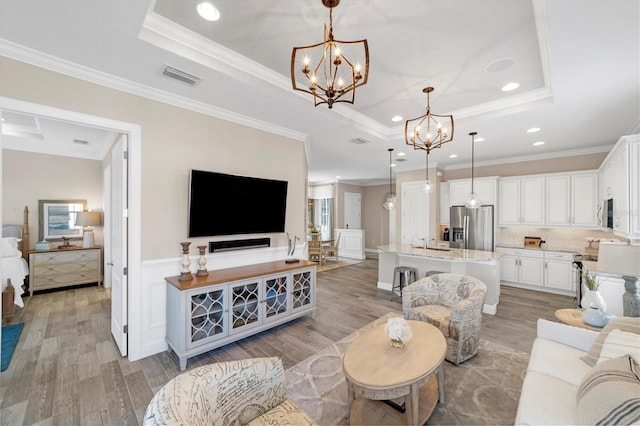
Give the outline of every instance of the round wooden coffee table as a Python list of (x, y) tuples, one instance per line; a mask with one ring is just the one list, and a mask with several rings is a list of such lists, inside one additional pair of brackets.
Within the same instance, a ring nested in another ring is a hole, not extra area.
[(590, 325), (586, 323), (582, 320), (582, 312), (584, 311), (574, 308), (568, 308), (566, 309), (559, 309), (555, 311), (556, 318), (565, 323), (574, 326), (591, 330), (598, 331), (602, 330), (602, 327), (595, 327)]
[[(444, 336), (436, 327), (424, 322), (409, 320), (413, 333), (412, 339), (401, 349), (392, 347), (389, 339), (384, 330), (385, 324), (378, 325), (354, 340), (346, 350), (343, 360), (343, 370), (348, 384), (348, 406), (351, 424), (424, 424), (432, 413), (438, 401), (444, 404), (444, 360), (447, 346)], [(405, 396), (406, 416), (399, 411), (384, 404), (380, 400), (393, 400)]]

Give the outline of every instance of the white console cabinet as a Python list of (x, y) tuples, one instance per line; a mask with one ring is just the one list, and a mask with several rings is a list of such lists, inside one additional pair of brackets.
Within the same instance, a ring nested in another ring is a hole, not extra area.
[(167, 344), (178, 356), (181, 370), (185, 370), (188, 358), (246, 337), (307, 314), (315, 315), (315, 263), (306, 261), (288, 264), (284, 260), (213, 271), (206, 276), (196, 277), (189, 281), (180, 281), (178, 276), (166, 278), (167, 284)]

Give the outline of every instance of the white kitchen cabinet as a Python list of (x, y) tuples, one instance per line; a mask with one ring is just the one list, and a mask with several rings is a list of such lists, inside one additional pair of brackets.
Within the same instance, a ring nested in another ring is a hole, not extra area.
[(517, 225), (530, 226), (539, 226), (544, 224), (544, 178), (532, 176), (530, 177), (514, 177), (501, 179), (499, 183), (499, 226), (513, 226)]
[(530, 286), (543, 286), (544, 255), (543, 251), (539, 251), (520, 249), (498, 248), (495, 250), (504, 254), (500, 260), (501, 268), (501, 280), (517, 284), (522, 284)]
[[(483, 205), (496, 205), (497, 201), (497, 177), (484, 177), (482, 178), (474, 178), (473, 186), (476, 193), (481, 200)], [(449, 184), (450, 206), (457, 205), (464, 205), (464, 204), (471, 192), (471, 179), (457, 179), (448, 181)]]
[(560, 252), (556, 252), (544, 251), (544, 286), (555, 289), (570, 291), (575, 291), (575, 270), (572, 266), (574, 256), (572, 253)]
[(441, 182), (440, 185), (440, 225), (448, 225), (450, 222), (450, 184), (447, 182)]
[(599, 175), (602, 182), (600, 186), (599, 202), (609, 198), (613, 198), (613, 231), (616, 235), (631, 239), (640, 239), (640, 134), (621, 137), (603, 162), (599, 169)]
[(598, 177), (596, 171), (576, 172), (568, 174), (562, 174), (550, 175), (546, 177), (546, 218), (545, 225), (562, 227), (563, 226), (588, 227), (594, 228), (599, 226), (598, 213), (599, 202), (597, 197), (598, 187)]
[(315, 313), (315, 265), (311, 262), (303, 261), (288, 265), (284, 260), (211, 271), (205, 277), (194, 277), (189, 281), (179, 281), (179, 277), (168, 277), (166, 301), (167, 305), (167, 343), (178, 357), (181, 371), (185, 369), (188, 358), (252, 335), (304, 315)]

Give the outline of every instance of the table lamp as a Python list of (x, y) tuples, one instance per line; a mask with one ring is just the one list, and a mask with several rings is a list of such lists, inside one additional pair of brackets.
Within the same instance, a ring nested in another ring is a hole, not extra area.
[(93, 227), (101, 225), (101, 216), (100, 212), (82, 211), (84, 212), (78, 212), (76, 218), (76, 226), (83, 226), (83, 242), (82, 247), (87, 248), (95, 246), (95, 240), (94, 236)]
[(640, 246), (615, 243), (609, 243), (601, 242), (599, 248), (597, 270), (600, 272), (618, 275), (622, 276), (625, 282), (625, 292), (623, 295), (623, 315), (627, 317), (640, 317)]

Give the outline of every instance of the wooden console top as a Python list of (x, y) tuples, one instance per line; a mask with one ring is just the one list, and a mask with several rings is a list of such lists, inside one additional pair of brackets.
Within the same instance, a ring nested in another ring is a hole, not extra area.
[(166, 277), (165, 280), (181, 291), (212, 285), (227, 283), (240, 280), (283, 272), (313, 266), (317, 263), (306, 260), (301, 260), (295, 263), (287, 263), (283, 260), (216, 270), (209, 271), (207, 276), (202, 276), (198, 277), (194, 275), (192, 280), (188, 281), (179, 281), (179, 276)]

